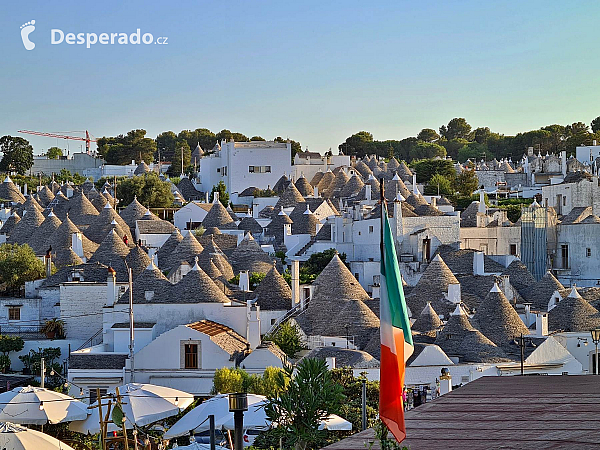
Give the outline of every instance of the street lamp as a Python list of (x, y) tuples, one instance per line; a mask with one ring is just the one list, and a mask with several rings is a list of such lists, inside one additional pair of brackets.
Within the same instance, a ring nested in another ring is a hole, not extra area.
[(594, 342), (595, 346), (595, 374), (599, 374), (600, 373), (598, 365), (598, 345), (600, 341), (600, 328), (597, 328), (590, 331), (591, 333), (592, 341)]
[(229, 411), (234, 413), (234, 429), (235, 437), (234, 450), (242, 450), (244, 446), (243, 441), (243, 421), (244, 411), (248, 411), (248, 404), (247, 393), (231, 393), (229, 396)]

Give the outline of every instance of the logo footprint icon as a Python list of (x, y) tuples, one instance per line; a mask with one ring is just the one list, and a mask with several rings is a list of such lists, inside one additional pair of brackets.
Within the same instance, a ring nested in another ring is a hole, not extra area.
[(35, 48), (35, 44), (29, 40), (29, 36), (35, 29), (35, 20), (31, 20), (31, 21), (26, 23), (21, 26), (21, 35), (24, 46), (26, 50), (32, 50)]

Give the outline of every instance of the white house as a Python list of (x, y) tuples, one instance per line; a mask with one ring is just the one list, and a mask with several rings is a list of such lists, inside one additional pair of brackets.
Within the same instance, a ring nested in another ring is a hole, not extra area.
[(210, 191), (219, 181), (223, 181), (234, 202), (238, 194), (251, 185), (260, 189), (272, 188), (282, 175), (292, 173), (291, 156), (291, 144), (269, 141), (236, 142), (232, 140), (228, 142), (222, 140), (220, 149), (200, 159), (200, 183), (203, 191)]
[(192, 225), (192, 229), (199, 226), (206, 216), (212, 205), (212, 203), (203, 203), (196, 201), (191, 201), (174, 213), (173, 219), (175, 227), (181, 230), (189, 229), (190, 221)]

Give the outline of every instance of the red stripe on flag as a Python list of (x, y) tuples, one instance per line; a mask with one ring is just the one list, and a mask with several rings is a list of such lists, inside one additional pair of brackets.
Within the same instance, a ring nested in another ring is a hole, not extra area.
[(402, 392), (404, 384), (404, 374), (405, 370), (404, 361), (404, 341), (403, 332), (394, 333), (394, 338), (397, 354), (392, 353), (391, 349), (381, 344), (380, 373), (380, 418), (386, 425), (399, 443), (406, 438), (406, 433), (404, 421), (404, 410), (402, 402)]

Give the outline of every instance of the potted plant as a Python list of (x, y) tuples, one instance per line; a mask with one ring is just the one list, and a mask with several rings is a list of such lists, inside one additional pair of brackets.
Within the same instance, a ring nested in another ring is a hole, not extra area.
[(29, 375), (33, 372), (31, 370), (32, 362), (31, 349), (30, 353), (23, 355), (19, 356), (19, 358), (23, 364), (25, 366), (24, 367), (22, 371), (23, 375)]
[(40, 332), (45, 333), (46, 337), (50, 339), (54, 339), (55, 337), (61, 339), (65, 337), (64, 328), (64, 321), (54, 318), (49, 320), (40, 328)]

